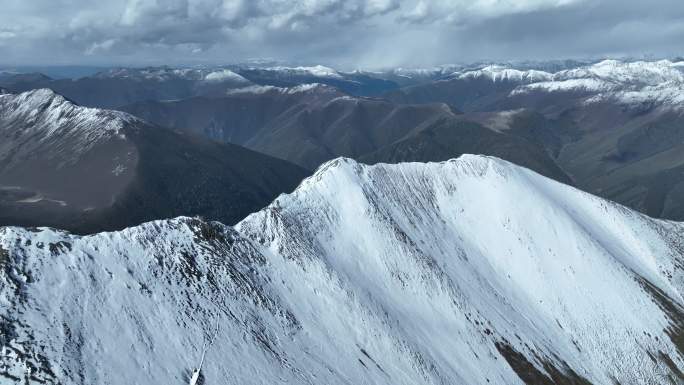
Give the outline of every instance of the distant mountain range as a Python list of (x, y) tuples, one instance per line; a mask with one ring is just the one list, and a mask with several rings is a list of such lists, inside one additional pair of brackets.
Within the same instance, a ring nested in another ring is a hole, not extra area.
[(680, 61), (628, 61), (606, 60), (593, 62), (564, 61), (441, 66), (427, 69), (396, 69), (346, 72), (323, 66), (295, 67), (268, 65), (177, 69), (166, 67), (109, 70), (83, 78), (54, 80), (38, 74), (17, 74), (0, 76), (0, 85), (14, 92), (47, 85), (79, 104), (120, 109), (155, 124), (226, 143), (232, 143), (288, 161), (310, 170), (330, 159), (343, 155), (367, 162), (441, 161), (467, 153), (494, 155), (654, 216), (672, 219), (684, 219), (684, 201), (678, 198), (684, 191), (684, 142), (677, 127), (683, 126), (684, 64)]
[(679, 61), (608, 61), (495, 64), (346, 72), (323, 66), (284, 67), (270, 64), (208, 68), (117, 68), (75, 79), (54, 79), (38, 73), (0, 75), (0, 383), (21, 384), (367, 384), (569, 385), (684, 384), (684, 224), (658, 218), (684, 219), (684, 65)]
[(158, 127), (122, 112), (81, 107), (46, 88), (19, 94), (0, 95), (0, 215), (0, 225), (53, 226), (79, 232), (91, 232), (123, 228), (157, 218), (167, 218), (181, 215), (199, 215), (226, 223), (235, 223), (247, 214), (264, 206), (282, 192), (290, 191), (310, 172), (295, 165), (230, 144), (222, 144)]
[(121, 231), (82, 237), (51, 229), (0, 228), (0, 363), (2, 383), (211, 384), (215, 383), (264, 384), (524, 384), (531, 385), (666, 384), (684, 381), (684, 259), (684, 227), (680, 224), (652, 219), (498, 159), (470, 155), (446, 162), (366, 166), (342, 157), (325, 164), (291, 194), (282, 196), (233, 227), (189, 218), (155, 221)]
[(260, 87), (231, 91), (230, 95), (218, 98), (192, 98), (174, 101), (148, 101), (125, 106), (120, 109), (159, 125), (205, 136), (215, 140), (234, 143), (313, 169), (328, 160), (341, 156), (351, 157), (369, 162), (438, 161), (451, 159), (465, 153), (476, 153), (498, 156), (567, 183), (571, 181), (541, 147), (524, 138), (492, 130), (474, 122), (464, 121), (458, 111), (443, 103), (412, 105), (395, 104), (383, 99), (348, 96), (329, 86), (316, 84), (289, 88)]
[(237, 67), (191, 68), (152, 67), (144, 68), (115, 68), (87, 76), (73, 79), (65, 78), (54, 79), (39, 73), (0, 73), (0, 85), (15, 92), (22, 92), (34, 89), (49, 88), (83, 106), (103, 108), (114, 108), (137, 102), (151, 100), (170, 100), (188, 98), (198, 96), (223, 96), (227, 90), (243, 88), (252, 85), (288, 87), (312, 83), (328, 84), (352, 95), (377, 95), (399, 87), (396, 83), (361, 72), (343, 73), (321, 66), (311, 67)]
[(521, 134), (546, 148), (561, 168), (583, 189), (620, 202), (657, 217), (684, 219), (684, 202), (679, 198), (684, 190), (684, 141), (678, 128), (684, 126), (684, 62), (663, 60), (626, 62), (608, 60), (551, 73), (537, 70), (520, 70), (497, 66), (490, 66), (475, 70), (456, 73), (449, 79), (405, 88), (386, 94), (387, 98), (398, 103), (426, 103), (445, 102), (466, 112), (465, 117), (493, 127), (500, 131), (515, 127), (513, 131)]

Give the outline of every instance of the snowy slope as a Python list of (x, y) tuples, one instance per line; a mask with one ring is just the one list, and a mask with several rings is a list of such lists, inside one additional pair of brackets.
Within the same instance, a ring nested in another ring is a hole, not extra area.
[(78, 134), (88, 137), (96, 136), (104, 138), (119, 134), (120, 129), (126, 124), (136, 120), (133, 116), (116, 111), (82, 107), (75, 104), (49, 89), (38, 89), (18, 94), (12, 94), (8, 93), (0, 95), (0, 110), (2, 114), (3, 124), (10, 125), (18, 121), (30, 121), (31, 129), (35, 132), (44, 131), (47, 136), (58, 134), (62, 124), (68, 121), (75, 126), (73, 130), (87, 131), (87, 133), (82, 132)]
[(341, 79), (342, 77), (335, 69), (328, 67), (320, 65), (313, 66), (305, 66), (291, 67), (281, 66), (269, 67), (265, 68), (266, 70), (278, 72), (286, 74), (295, 75), (305, 75), (322, 78), (330, 78)]
[(456, 77), (461, 79), (476, 78), (486, 78), (494, 82), (500, 82), (504, 81), (515, 82), (521, 84), (533, 83), (543, 81), (547, 81), (552, 79), (553, 75), (547, 72), (535, 70), (521, 70), (509, 68), (498, 65), (492, 65), (476, 70), (452, 74)]
[(80, 237), (49, 229), (0, 229), (0, 328), (3, 334), (0, 372), (6, 380), (30, 376), (53, 383), (190, 383), (192, 371), (207, 351), (201, 372), (207, 383), (272, 384), (276, 383), (319, 384), (659, 384), (684, 369), (684, 361), (674, 341), (682, 336), (684, 225), (653, 220), (498, 159), (469, 155), (443, 163), (363, 166), (343, 157), (326, 163), (291, 195), (282, 195), (268, 207), (231, 228), (187, 218), (154, 222), (120, 232)]
[(507, 82), (518, 85), (510, 95), (523, 95), (535, 92), (577, 92), (587, 94), (584, 102), (591, 103), (609, 101), (632, 106), (645, 103), (656, 103), (669, 107), (684, 107), (684, 62), (673, 62), (668, 60), (648, 61), (632, 61), (604, 60), (600, 62), (562, 70), (553, 73), (532, 69), (523, 70), (499, 65), (491, 65), (475, 70), (458, 71), (452, 74), (452, 78), (461, 79), (486, 79), (493, 82)]
[(279, 87), (267, 85), (254, 85), (233, 89), (227, 90), (227, 95), (244, 94), (264, 94), (268, 93), (275, 94), (295, 94), (310, 93), (336, 95), (342, 95), (342, 93), (335, 88), (324, 84), (316, 83), (307, 83), (290, 87)]
[(585, 102), (590, 103), (605, 101), (612, 101), (627, 105), (636, 105), (644, 103), (657, 103), (671, 107), (680, 107), (684, 105), (684, 62), (672, 62), (668, 60), (627, 62), (614, 60), (605, 60), (594, 64), (557, 72), (551, 75), (549, 79), (524, 84), (515, 89), (512, 94), (525, 94), (533, 91), (560, 92), (577, 91), (590, 93)]
[(223, 68), (180, 68), (158, 67), (149, 67), (145, 68), (117, 68), (101, 72), (92, 77), (104, 79), (108, 78), (119, 79), (129, 79), (139, 81), (143, 81), (147, 80), (161, 82), (175, 80), (203, 81), (216, 82), (231, 82), (237, 84), (250, 84), (248, 80), (229, 69)]
[(219, 70), (213, 71), (203, 76), (205, 81), (215, 82), (230, 81), (237, 83), (244, 83), (246, 84), (251, 83), (246, 79), (233, 71), (226, 69)]
[(73, 161), (94, 147), (113, 138), (124, 139), (123, 128), (140, 122), (137, 118), (123, 112), (83, 107), (75, 104), (49, 89), (39, 89), (18, 94), (0, 94), (0, 134), (11, 135), (13, 139), (0, 144), (0, 159), (19, 161), (25, 157), (40, 154), (47, 158), (59, 158), (67, 156)]

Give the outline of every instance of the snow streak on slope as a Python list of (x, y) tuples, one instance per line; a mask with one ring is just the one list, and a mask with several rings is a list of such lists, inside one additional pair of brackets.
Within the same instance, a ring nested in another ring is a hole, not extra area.
[(594, 64), (563, 70), (553, 73), (535, 70), (520, 70), (498, 65), (487, 66), (478, 70), (471, 70), (453, 73), (454, 77), (462, 79), (475, 78), (485, 78), (495, 82), (507, 81), (520, 85), (510, 93), (516, 95), (538, 91), (547, 92), (575, 92), (588, 93), (586, 103), (593, 103), (604, 101), (612, 101), (629, 105), (648, 103), (657, 103), (671, 107), (684, 105), (684, 62), (673, 62), (668, 60), (631, 62), (614, 60), (605, 60)]
[(255, 85), (239, 88), (227, 90), (227, 95), (244, 94), (263, 94), (270, 93), (289, 94), (312, 93), (319, 93), (336, 94), (340, 93), (336, 88), (326, 85), (318, 83), (308, 83), (290, 87), (279, 87), (267, 85)]
[(93, 76), (99, 78), (131, 79), (138, 81), (148, 80), (161, 82), (175, 80), (184, 80), (195, 81), (204, 80), (212, 82), (230, 81), (236, 83), (249, 83), (249, 81), (235, 72), (225, 68), (180, 68), (176, 69), (167, 67), (151, 67), (147, 68), (118, 68), (105, 71), (99, 73)]
[(313, 66), (308, 66), (290, 67), (280, 66), (264, 68), (267, 70), (279, 72), (296, 75), (305, 75), (323, 78), (330, 78), (341, 79), (342, 77), (335, 69), (328, 67), (320, 65)]
[(75, 158), (91, 149), (98, 144), (114, 137), (123, 138), (123, 128), (139, 120), (132, 116), (122, 112), (83, 107), (76, 105), (48, 89), (40, 89), (17, 94), (4, 94), (0, 96), (0, 132), (11, 133), (14, 139), (8, 142), (13, 147), (5, 148), (0, 142), (0, 158), (7, 153), (16, 153), (18, 147), (23, 152), (29, 154), (42, 151), (59, 153), (61, 149), (59, 143), (68, 143), (69, 148), (75, 150), (68, 155)]
[(204, 80), (212, 82), (231, 81), (238, 83), (250, 83), (248, 80), (236, 73), (227, 69), (223, 69), (221, 70), (217, 70), (209, 73), (204, 76)]
[(475, 78), (487, 78), (492, 81), (495, 82), (509, 81), (524, 84), (550, 80), (552, 78), (552, 74), (543, 71), (533, 70), (525, 70), (525, 71), (503, 67), (498, 65), (491, 65), (481, 69), (472, 71), (468, 71), (461, 73), (454, 73), (455, 76), (462, 79)]
[(302, 384), (603, 384), (653, 384), (684, 369), (684, 360), (672, 338), (681, 337), (684, 227), (680, 224), (654, 220), (494, 158), (467, 156), (443, 163), (363, 166), (345, 158), (328, 162), (292, 194), (279, 197), (271, 206), (248, 217), (234, 229), (187, 218), (155, 222), (116, 233), (79, 237), (48, 229), (30, 231), (11, 227), (0, 230), (0, 312), (3, 335), (1, 364), (6, 378), (23, 378), (30, 368), (35, 378), (72, 383), (188, 383), (207, 343), (217, 334), (203, 361), (202, 374), (208, 383), (270, 384), (284, 382)]

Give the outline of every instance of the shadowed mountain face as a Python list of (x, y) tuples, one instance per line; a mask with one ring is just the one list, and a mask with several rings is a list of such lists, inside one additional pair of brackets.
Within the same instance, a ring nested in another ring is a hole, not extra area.
[(681, 112), (667, 108), (658, 107), (635, 111), (610, 103), (599, 103), (588, 106), (570, 107), (560, 112), (545, 114), (529, 109), (519, 109), (502, 112), (480, 113), (471, 113), (466, 116), (491, 127), (497, 127), (504, 121), (505, 127), (502, 132), (526, 138), (546, 150), (555, 161), (575, 182), (578, 187), (627, 205), (652, 216), (680, 220), (684, 219), (684, 203), (678, 197), (684, 184), (684, 176), (681, 172), (684, 165), (684, 142), (681, 136), (684, 118)]
[(365, 163), (431, 162), (445, 160), (468, 153), (474, 153), (495, 156), (526, 167), (563, 183), (572, 184), (572, 180), (551, 159), (544, 149), (526, 138), (503, 132), (497, 132), (471, 121), (455, 119), (449, 119), (434, 124), (415, 134), (383, 147), (376, 151), (362, 156), (359, 160)]
[(408, 104), (425, 103), (447, 103), (467, 112), (488, 109), (490, 105), (496, 102), (510, 93), (519, 83), (515, 81), (506, 79), (498, 81), (493, 81), (489, 78), (475, 77), (477, 78), (464, 78), (448, 79), (412, 86), (389, 92), (383, 96), (396, 103)]
[(362, 99), (345, 96), (327, 86), (312, 86), (312, 89), (284, 88), (246, 92), (210, 100), (199, 98), (168, 102), (146, 102), (123, 107), (124, 111), (161, 125), (204, 135), (214, 139), (237, 144), (313, 169), (328, 160), (338, 156), (358, 157), (420, 130), (442, 118), (455, 116), (446, 105), (406, 106), (397, 106), (382, 100)]
[(149, 101), (137, 103), (122, 107), (120, 109), (159, 125), (178, 129), (215, 140), (253, 147), (249, 143), (259, 141), (259, 137), (268, 135), (270, 127), (291, 116), (295, 116), (305, 111), (317, 108), (344, 94), (331, 87), (313, 85), (286, 89), (269, 86), (255, 86), (243, 91), (236, 91), (228, 95), (218, 98), (199, 97), (172, 101)]
[(571, 120), (580, 130), (578, 140), (567, 143), (559, 153), (557, 160), (585, 188), (638, 209), (652, 216), (683, 220), (684, 216), (684, 202), (680, 199), (684, 181), (684, 138), (682, 134), (684, 126), (684, 116), (681, 111), (658, 108), (635, 112), (610, 104), (597, 104), (572, 113), (565, 120)]
[(293, 189), (308, 172), (299, 167), (234, 145), (216, 143), (153, 126), (125, 113), (80, 107), (49, 90), (37, 90), (17, 95), (7, 94), (0, 97), (0, 225), (46, 225), (82, 232), (118, 229), (153, 219), (184, 215), (200, 215), (227, 223), (233, 223), (269, 202), (279, 194)]
[(571, 181), (555, 164), (548, 154), (537, 144), (526, 139), (493, 130), (475, 123), (467, 123), (447, 105), (442, 103), (419, 105), (399, 105), (383, 100), (345, 96), (332, 88), (320, 85), (246, 90), (221, 98), (195, 98), (165, 102), (147, 102), (124, 106), (122, 110), (165, 127), (170, 127), (226, 142), (230, 142), (313, 169), (325, 161), (340, 156), (350, 157), (370, 162), (434, 161), (448, 160), (464, 153), (479, 153), (499, 156), (566, 183)]
[[(496, 155), (604, 197), (612, 199), (656, 217), (684, 219), (684, 201), (677, 198), (684, 188), (681, 129), (684, 124), (684, 63), (671, 61), (623, 62), (610, 60), (594, 63), (559, 63), (520, 69), (491, 65), (477, 69), (445, 68), (344, 73), (323, 66), (214, 69), (184, 69), (157, 68), (112, 70), (77, 80), (53, 80), (38, 74), (0, 76), (0, 84), (21, 89), (42, 84), (61, 88), (85, 104), (115, 106), (158, 125), (246, 147), (312, 169), (334, 157), (345, 156), (372, 162), (395, 162), (415, 160), (446, 160), (466, 152)], [(352, 94), (375, 94), (385, 89), (382, 100), (348, 96)], [(482, 127), (462, 125), (467, 120)], [(391, 84), (407, 85), (399, 90)]]
[(193, 384), (193, 373), (207, 384), (375, 384), (380, 385), (503, 384), (530, 385), (679, 384), (684, 378), (683, 224), (655, 220), (495, 158), (468, 155), (448, 162), (366, 166), (342, 157), (325, 164), (291, 194), (281, 195), (269, 206), (245, 218), (233, 228), (186, 217), (152, 222), (121, 231), (83, 237), (49, 229), (0, 228), (0, 331), (0, 382), (58, 384)]

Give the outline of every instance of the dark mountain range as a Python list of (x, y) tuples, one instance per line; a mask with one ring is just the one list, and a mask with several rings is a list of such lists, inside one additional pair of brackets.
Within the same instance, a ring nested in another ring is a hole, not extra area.
[[(684, 82), (681, 63), (668, 61), (646, 62), (620, 62), (611, 60), (590, 64), (554, 63), (512, 67), (493, 65), (470, 69), (443, 67), (427, 70), (401, 70), (345, 73), (326, 67), (235, 67), (219, 69), (183, 69), (157, 68), (112, 70), (74, 81), (52, 80), (36, 74), (4, 76), (0, 81), (11, 89), (33, 88), (36, 82), (70, 88), (69, 93), (94, 104), (113, 105), (133, 101), (120, 108), (153, 123), (228, 143), (236, 144), (313, 169), (323, 162), (338, 156), (346, 156), (371, 162), (394, 162), (414, 160), (444, 160), (466, 152), (496, 155), (565, 182), (571, 181), (585, 190), (625, 204), (656, 217), (684, 219), (684, 206), (677, 197), (683, 188), (681, 148), (676, 129), (683, 124)], [(367, 79), (358, 83), (370, 87), (371, 81), (405, 78), (407, 87), (390, 91), (380, 99), (349, 96), (343, 89), (353, 93), (376, 92), (353, 90), (348, 83), (354, 76)], [(461, 138), (447, 127), (460, 127), (474, 137)], [(463, 121), (471, 121), (483, 127), (465, 126)], [(317, 81), (316, 85), (299, 83)]]
[(454, 79), (446, 79), (407, 87), (386, 93), (384, 97), (393, 102), (403, 104), (434, 103), (447, 103), (467, 112), (471, 111), (488, 110), (490, 106), (509, 94), (519, 83), (507, 80), (495, 82), (487, 78), (458, 78)]
[(462, 154), (473, 153), (495, 156), (526, 167), (563, 183), (569, 184), (573, 183), (566, 173), (552, 160), (547, 152), (533, 141), (527, 139), (520, 135), (504, 132), (498, 132), (468, 120), (462, 119), (444, 119), (400, 140), (360, 157), (359, 160), (366, 163), (434, 162), (454, 158)]
[(447, 160), (465, 153), (479, 153), (499, 156), (566, 183), (570, 181), (543, 149), (527, 139), (495, 131), (478, 124), (464, 122), (454, 110), (442, 103), (419, 105), (399, 105), (380, 99), (359, 98), (346, 96), (327, 86), (315, 85), (290, 88), (271, 88), (248, 90), (221, 98), (194, 98), (167, 102), (151, 101), (125, 106), (122, 110), (159, 125), (206, 136), (210, 138), (236, 144), (313, 169), (328, 160), (340, 156), (350, 157), (370, 162), (433, 161)]
[(233, 223), (268, 203), (280, 193), (292, 190), (309, 172), (299, 167), (231, 144), (221, 144), (154, 126), (125, 113), (81, 107), (50, 91), (43, 89), (15, 95), (11, 93), (0, 97), (0, 225), (51, 226), (82, 232), (118, 229), (152, 219), (186, 215), (200, 215), (227, 223)]
[(452, 79), (409, 87), (387, 94), (390, 100), (403, 103), (426, 103), (445, 102), (465, 111), (464, 118), (475, 121), (501, 132), (523, 137), (545, 148), (559, 166), (583, 189), (627, 205), (653, 216), (684, 220), (684, 201), (678, 198), (684, 190), (684, 143), (680, 135), (684, 122), (684, 65), (679, 62), (662, 61), (652, 62), (622, 62), (609, 60), (552, 73), (519, 70), (494, 66), (455, 74)]
[(17, 90), (22, 91), (43, 88), (43, 86), (51, 83), (54, 79), (51, 78), (41, 73), (12, 73), (4, 72), (0, 74), (0, 86), (13, 91)]
[(339, 89), (348, 94), (365, 96), (382, 94), (399, 87), (397, 83), (360, 72), (348, 73), (338, 72), (323, 66), (305, 67), (270, 67), (266, 68), (232, 66), (211, 68), (181, 68), (159, 67), (133, 68), (116, 68), (77, 78), (62, 78), (54, 79), (40, 73), (0, 73), (0, 85), (16, 92), (23, 92), (35, 89), (49, 88), (83, 106), (102, 108), (115, 108), (136, 102), (183, 99), (198, 96), (212, 97), (225, 95), (231, 90), (256, 85), (283, 87), (291, 87), (314, 83), (325, 84)]
[(268, 127), (292, 115), (296, 115), (304, 111), (317, 108), (336, 98), (344, 96), (344, 94), (331, 87), (316, 85), (285, 89), (276, 87), (252, 87), (243, 91), (237, 91), (219, 98), (198, 97), (171, 101), (147, 101), (124, 106), (119, 109), (160, 125), (180, 129), (216, 140), (248, 146), (258, 136), (268, 134)]
[(166, 67), (153, 67), (137, 69), (115, 69), (76, 79), (53, 79), (41, 74), (19, 74), (0, 77), (0, 85), (16, 92), (23, 92), (35, 89), (49, 88), (83, 106), (102, 108), (112, 108), (138, 101), (179, 99), (200, 95), (223, 95), (229, 89), (244, 87), (251, 85), (249, 81), (229, 70), (222, 69), (212, 70), (182, 69), (173, 69)]

